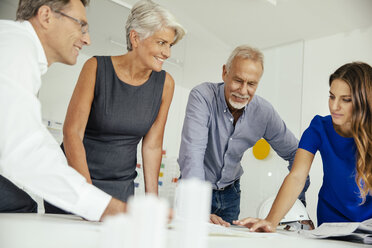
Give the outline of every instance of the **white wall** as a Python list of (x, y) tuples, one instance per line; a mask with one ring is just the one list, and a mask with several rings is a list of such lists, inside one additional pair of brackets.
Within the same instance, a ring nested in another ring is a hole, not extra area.
[(4, 19), (15, 20), (16, 14), (16, 8), (15, 4), (18, 4), (13, 2), (9, 2), (9, 0), (0, 0), (0, 19)]
[(81, 70), (85, 62), (89, 57), (82, 53), (81, 52), (79, 57), (78, 57), (76, 65), (72, 66), (67, 65), (59, 63), (54, 64), (50, 67), (49, 67), (47, 72), (42, 78), (42, 86), (40, 90), (38, 95), (40, 100), (42, 104), (42, 113), (43, 119), (46, 119), (59, 122), (64, 122), (65, 116), (70, 99)]

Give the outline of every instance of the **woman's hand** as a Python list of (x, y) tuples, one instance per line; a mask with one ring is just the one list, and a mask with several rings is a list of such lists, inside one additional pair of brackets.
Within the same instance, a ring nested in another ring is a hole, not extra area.
[(241, 220), (237, 220), (233, 221), (233, 224), (247, 227), (252, 232), (275, 232), (276, 230), (276, 225), (264, 219), (254, 218), (249, 217)]

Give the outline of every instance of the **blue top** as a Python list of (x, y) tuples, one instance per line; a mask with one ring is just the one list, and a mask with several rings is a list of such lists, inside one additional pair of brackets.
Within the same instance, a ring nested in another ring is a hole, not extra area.
[[(224, 90), (224, 83), (204, 83), (195, 87), (190, 93), (183, 127), (181, 144), (178, 161), (180, 166), (182, 178), (189, 178), (194, 177), (211, 182), (214, 189), (222, 188), (231, 184), (242, 176), (243, 172), (241, 161), (243, 155), (245, 151), (253, 146), (259, 139), (264, 138), (282, 158), (289, 161), (290, 166), (293, 162), (298, 145), (298, 141), (293, 134), (288, 128), (269, 102), (259, 96), (255, 95), (250, 103), (246, 105), (243, 113), (234, 126), (234, 120), (233, 116), (230, 112), (225, 99)], [(306, 192), (309, 183), (306, 184), (305, 190)]]
[(299, 147), (314, 154), (319, 150), (320, 152), (323, 164), (323, 183), (318, 196), (317, 218), (319, 225), (325, 222), (360, 222), (367, 219), (372, 218), (372, 197), (368, 195), (364, 204), (360, 205), (362, 201), (360, 197), (360, 191), (355, 181), (356, 169), (356, 146), (353, 138), (346, 138), (339, 135), (334, 129), (331, 116), (315, 116), (310, 125), (302, 135)]

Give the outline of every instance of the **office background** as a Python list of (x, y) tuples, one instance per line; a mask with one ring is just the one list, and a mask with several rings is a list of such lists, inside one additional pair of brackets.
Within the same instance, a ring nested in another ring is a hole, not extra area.
[[(221, 82), (222, 66), (236, 45), (247, 44), (260, 48), (265, 56), (265, 71), (259, 86), (257, 93), (271, 102), (296, 137), (300, 138), (315, 114), (328, 115), (328, 76), (342, 64), (354, 61), (362, 61), (372, 64), (372, 0), (237, 0), (233, 1), (211, 0), (198, 1), (194, 0), (183, 1), (177, 0), (155, 0), (173, 13), (188, 32), (184, 39), (172, 49), (172, 57), (166, 62), (164, 68), (175, 78), (176, 88), (168, 118), (164, 140), (164, 149), (168, 160), (173, 162), (177, 159), (184, 114), (189, 91), (196, 85), (203, 82)], [(43, 120), (56, 124), (56, 133), (63, 123), (68, 104), (83, 63), (93, 55), (114, 55), (126, 53), (125, 34), (125, 23), (130, 7), (137, 1), (133, 0), (92, 0), (87, 12), (90, 28), (92, 45), (83, 49), (74, 67), (58, 64), (52, 66), (43, 78), (43, 85), (39, 93), (39, 98), (42, 104)], [(287, 164), (272, 149), (267, 159), (259, 160), (252, 155), (252, 150), (247, 150), (241, 163), (245, 172), (241, 180), (242, 194), (240, 217), (256, 216), (258, 208), (263, 201), (277, 192), (287, 172)], [(318, 153), (311, 168), (311, 185), (307, 194), (308, 209), (311, 219), (316, 220), (317, 195), (322, 181), (322, 163)], [(0, 19), (14, 19), (18, 1), (14, 0), (0, 0)], [(168, 166), (177, 166), (175, 161)]]

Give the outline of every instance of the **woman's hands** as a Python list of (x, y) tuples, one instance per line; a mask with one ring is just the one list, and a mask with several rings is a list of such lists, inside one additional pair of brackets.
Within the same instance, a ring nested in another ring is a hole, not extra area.
[(253, 218), (250, 217), (240, 220), (233, 221), (233, 224), (241, 226), (244, 226), (250, 229), (251, 232), (275, 232), (277, 224), (275, 224), (265, 219)]

